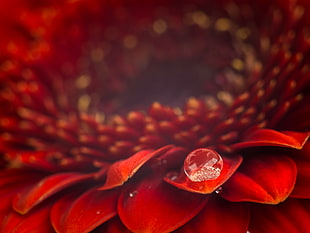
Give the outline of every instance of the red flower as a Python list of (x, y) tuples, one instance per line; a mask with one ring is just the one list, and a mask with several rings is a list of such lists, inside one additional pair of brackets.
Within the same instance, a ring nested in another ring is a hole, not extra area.
[(0, 208), (1, 232), (187, 232), (248, 232), (309, 232), (310, 199), (310, 145), (307, 141), (309, 136), (310, 40), (309, 34), (310, 8), (308, 1), (248, 1), (244, 0), (200, 1), (111, 1), (31, 1), (15, 0), (4, 4), (1, 10), (0, 55), (0, 152), (2, 156), (0, 162)]

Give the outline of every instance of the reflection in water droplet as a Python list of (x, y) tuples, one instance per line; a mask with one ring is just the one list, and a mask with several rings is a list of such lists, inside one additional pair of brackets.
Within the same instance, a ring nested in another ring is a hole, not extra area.
[(196, 182), (200, 182), (208, 180), (213, 180), (219, 177), (223, 167), (223, 161), (220, 155), (216, 152), (210, 149), (202, 148), (193, 151), (187, 156), (184, 162), (184, 171), (185, 173), (191, 181)]
[(134, 191), (129, 193), (129, 197), (134, 197), (137, 193), (137, 191)]
[(222, 189), (224, 188), (220, 187), (214, 191), (216, 192), (215, 193), (219, 194), (224, 190)]
[(99, 210), (95, 212), (97, 213), (96, 214), (98, 215), (102, 212)]

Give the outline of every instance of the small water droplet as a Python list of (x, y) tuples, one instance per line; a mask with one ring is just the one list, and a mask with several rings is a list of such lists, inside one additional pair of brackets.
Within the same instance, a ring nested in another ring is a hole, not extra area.
[(223, 161), (220, 155), (216, 152), (210, 149), (202, 148), (193, 151), (187, 156), (184, 162), (184, 171), (185, 173), (191, 181), (196, 182), (200, 182), (208, 180), (213, 180), (219, 177), (223, 167)]
[(175, 181), (178, 177), (178, 173), (174, 171), (172, 171), (166, 174), (166, 178), (167, 178), (172, 181)]
[(215, 190), (216, 195), (217, 194), (220, 194), (223, 190), (222, 186), (221, 188), (220, 186), (219, 188)]
[(95, 212), (97, 213), (96, 214), (98, 215), (102, 212), (99, 210)]
[(134, 191), (129, 193), (129, 197), (134, 197), (137, 193), (137, 191)]

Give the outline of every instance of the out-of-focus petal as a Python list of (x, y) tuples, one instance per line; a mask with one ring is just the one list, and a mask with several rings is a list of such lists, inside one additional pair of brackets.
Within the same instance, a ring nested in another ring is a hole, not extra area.
[(166, 146), (154, 151), (150, 150), (143, 150), (126, 159), (115, 163), (108, 169), (106, 183), (98, 190), (104, 190), (113, 188), (121, 185), (125, 182), (137, 172), (140, 167), (153, 157), (161, 155), (169, 150), (173, 146)]
[(281, 132), (270, 129), (258, 129), (250, 133), (244, 138), (242, 142), (233, 145), (231, 146), (235, 149), (240, 149), (252, 147), (263, 146), (270, 146), (285, 147), (297, 149), (301, 149), (309, 137), (309, 133), (307, 132), (299, 132), (285, 131)]
[(232, 203), (216, 197), (209, 199), (209, 201), (196, 217), (183, 227), (176, 231), (176, 233), (203, 233), (207, 232), (218, 233), (224, 233), (228, 232), (231, 233), (235, 233), (246, 232), (249, 222), (250, 217), (247, 203)]
[(308, 142), (301, 151), (298, 151), (293, 154), (294, 161), (296, 162), (298, 174), (297, 172), (297, 178), (295, 186), (293, 191), (290, 197), (301, 198), (310, 198), (310, 142)]
[(62, 174), (57, 174), (49, 176), (43, 179), (39, 182), (27, 189), (17, 195), (13, 202), (13, 207), (18, 213), (25, 214), (32, 208), (44, 200), (57, 192), (74, 184), (85, 181), (92, 177), (91, 173), (86, 175), (78, 173), (60, 173)]
[(54, 227), (58, 232), (69, 233), (69, 232), (82, 233), (86, 233), (91, 231), (117, 214), (117, 205), (116, 207), (117, 199), (120, 191), (115, 189), (107, 191), (100, 191), (96, 189), (98, 188), (93, 188), (79, 197), (72, 203), (72, 196), (65, 197), (53, 206), (51, 213), (51, 220)]
[(0, 230), (0, 232), (23, 233), (36, 232), (53, 233), (54, 231), (50, 223), (49, 216), (50, 209), (50, 205), (45, 205), (38, 208), (36, 209), (26, 215), (20, 215), (20, 214), (13, 211), (9, 213), (2, 223), (2, 227)]
[(188, 191), (197, 193), (208, 194), (213, 192), (217, 189), (231, 177), (238, 168), (240, 165), (242, 161), (242, 157), (241, 156), (227, 157), (223, 156), (223, 168), (219, 177), (213, 180), (208, 180), (200, 182), (194, 182), (189, 179), (184, 172), (180, 172), (180, 174), (174, 172), (168, 173), (164, 180), (170, 184), (178, 188)]
[(258, 155), (254, 158), (250, 158), (245, 160), (242, 166), (223, 186), (221, 196), (230, 201), (247, 201), (261, 203), (276, 204), (285, 200), (293, 190), (296, 179), (297, 171), (296, 165), (292, 159), (284, 155)]
[(208, 197), (203, 195), (188, 192), (180, 190), (162, 181), (162, 179), (157, 177), (143, 179), (144, 180), (129, 187), (122, 192), (118, 202), (118, 212), (121, 220), (129, 230), (138, 233), (142, 233), (147, 232), (152, 233), (159, 232), (163, 233), (166, 232), (170, 232), (180, 227), (194, 217), (204, 206), (207, 201)]
[(310, 206), (310, 200), (292, 199), (288, 199), (287, 201), (276, 206), (270, 205), (253, 205), (251, 212), (251, 220), (249, 230), (252, 233), (304, 233), (309, 232)]

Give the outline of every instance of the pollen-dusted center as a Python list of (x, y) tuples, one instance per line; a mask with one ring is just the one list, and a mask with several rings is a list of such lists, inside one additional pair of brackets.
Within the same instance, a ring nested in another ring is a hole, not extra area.
[(216, 179), (220, 176), (223, 166), (223, 161), (220, 155), (216, 152), (210, 149), (202, 148), (193, 151), (187, 156), (184, 162), (184, 171), (185, 173), (191, 181), (196, 182), (200, 182), (208, 180), (212, 180)]

